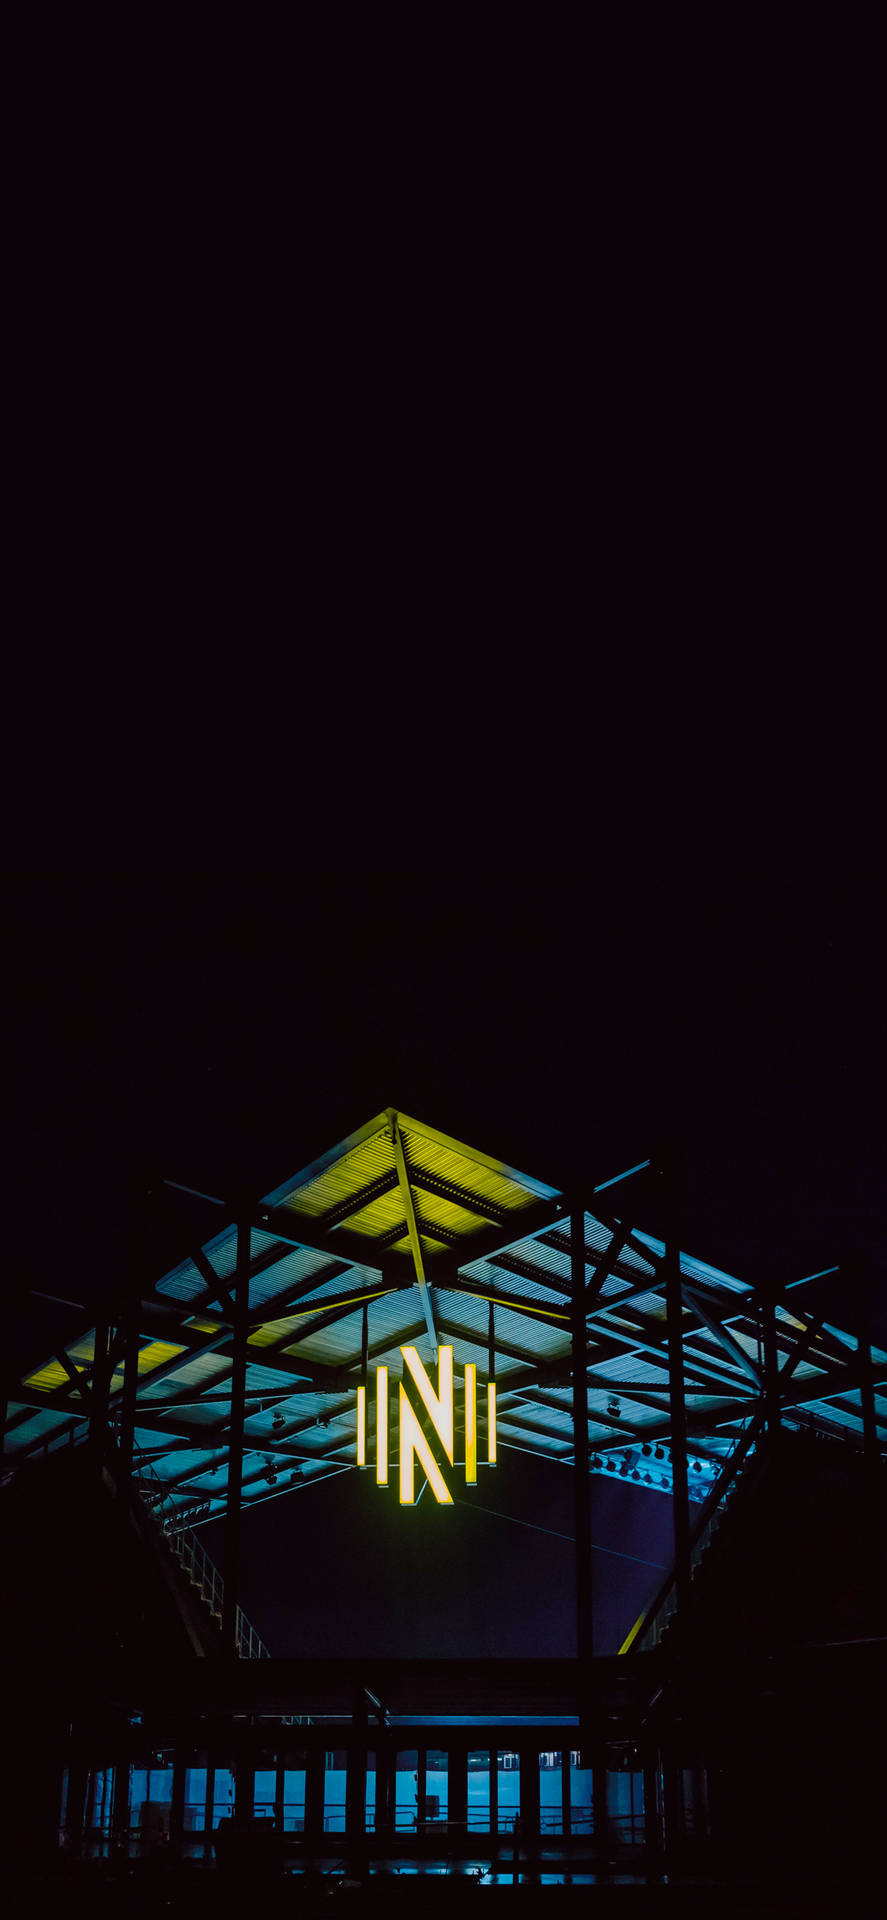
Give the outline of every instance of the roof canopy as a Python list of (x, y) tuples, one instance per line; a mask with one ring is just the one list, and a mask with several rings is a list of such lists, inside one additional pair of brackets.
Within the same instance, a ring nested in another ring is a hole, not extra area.
[[(184, 1230), (181, 1260), (143, 1291), (134, 1471), (174, 1524), (195, 1524), (225, 1511), (239, 1230), (249, 1296), (242, 1498), (245, 1507), (356, 1467), (356, 1390), (365, 1368), (384, 1363), (398, 1377), (403, 1344), (414, 1344), (430, 1366), (441, 1342), (453, 1345), (456, 1370), (473, 1361), (484, 1378), (495, 1360), (499, 1445), (572, 1464), (571, 1223), (577, 1200), (390, 1107), (255, 1205), (230, 1208), (223, 1200), (163, 1183), (154, 1198), (171, 1214), (184, 1205), (203, 1227)], [(671, 1493), (664, 1245), (645, 1231), (634, 1210), (644, 1204), (643, 1163), (583, 1194), (588, 1426), (593, 1471), (615, 1473)], [(763, 1377), (758, 1299), (750, 1285), (682, 1252), (683, 1345), (693, 1498), (702, 1499), (760, 1401)], [(862, 1444), (857, 1340), (826, 1316), (819, 1275), (787, 1284), (775, 1308), (782, 1418), (799, 1425), (811, 1420)], [(10, 1397), (3, 1449), (12, 1463), (77, 1438), (87, 1419), (97, 1330), (87, 1325), (79, 1337), (43, 1355)], [(875, 1349), (876, 1419), (887, 1436), (887, 1355)], [(110, 1415), (119, 1407), (124, 1378), (111, 1342)]]

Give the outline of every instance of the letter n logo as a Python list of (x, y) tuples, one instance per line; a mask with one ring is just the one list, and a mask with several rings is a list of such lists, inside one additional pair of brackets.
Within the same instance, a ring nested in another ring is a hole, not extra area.
[[(401, 1348), (403, 1360), (425, 1407), (447, 1459), (452, 1467), (454, 1459), (454, 1422), (453, 1347), (439, 1347), (438, 1383), (440, 1392), (435, 1392), (419, 1354), (413, 1346)], [(399, 1390), (399, 1495), (401, 1504), (414, 1504), (414, 1462), (418, 1459), (439, 1504), (452, 1504), (452, 1497), (434, 1458), (428, 1441), (401, 1384)]]

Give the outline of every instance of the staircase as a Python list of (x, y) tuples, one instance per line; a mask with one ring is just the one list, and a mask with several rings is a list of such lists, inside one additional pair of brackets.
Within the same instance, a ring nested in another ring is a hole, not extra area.
[[(763, 1469), (763, 1458), (760, 1448), (762, 1417), (757, 1412), (749, 1423), (721, 1472), (703, 1506), (690, 1535), (691, 1577), (695, 1585), (701, 1576), (711, 1554), (715, 1539), (729, 1512), (735, 1514), (737, 1503), (748, 1498), (752, 1487), (758, 1483)], [(645, 1614), (641, 1616), (620, 1650), (621, 1654), (658, 1647), (666, 1639), (677, 1608), (676, 1574), (673, 1568), (654, 1597)]]
[[(208, 1632), (209, 1647), (200, 1649), (216, 1651), (223, 1616), (224, 1596), (224, 1579), (193, 1531), (175, 1520), (173, 1516), (162, 1517), (163, 1484), (150, 1469), (150, 1482), (148, 1486), (139, 1481), (141, 1519), (148, 1522), (148, 1530), (155, 1548), (168, 1565), (170, 1560), (177, 1566), (201, 1602), (204, 1632), (199, 1635), (202, 1642)], [(270, 1658), (269, 1651), (238, 1604), (236, 1611), (235, 1636), (236, 1654), (242, 1658)]]
[[(691, 1613), (693, 1648), (698, 1655), (752, 1652), (846, 1641), (884, 1633), (880, 1589), (887, 1573), (887, 1531), (883, 1478), (874, 1486), (858, 1447), (814, 1432), (782, 1429), (773, 1438), (763, 1431), (759, 1414), (747, 1429), (706, 1502), (691, 1536)], [(621, 1651), (675, 1647), (676, 1582), (672, 1571)]]

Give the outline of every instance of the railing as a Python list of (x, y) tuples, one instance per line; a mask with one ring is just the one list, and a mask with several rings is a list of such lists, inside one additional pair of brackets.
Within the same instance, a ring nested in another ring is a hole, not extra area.
[[(155, 1520), (168, 1548), (206, 1604), (215, 1620), (221, 1625), (224, 1602), (224, 1578), (192, 1530), (176, 1521), (175, 1514), (164, 1515), (162, 1509), (167, 1492), (150, 1463), (140, 1469), (141, 1474), (147, 1472), (153, 1484), (146, 1488), (140, 1481), (139, 1489), (143, 1502)], [(236, 1611), (235, 1634), (236, 1653), (243, 1658), (270, 1658), (269, 1651), (238, 1604)]]
[[(723, 1518), (738, 1486), (744, 1477), (762, 1429), (763, 1414), (757, 1409), (721, 1472), (703, 1506), (690, 1538), (691, 1577), (695, 1573)], [(659, 1644), (677, 1609), (676, 1571), (672, 1569), (648, 1608), (620, 1650), (624, 1654), (634, 1648), (647, 1650)]]

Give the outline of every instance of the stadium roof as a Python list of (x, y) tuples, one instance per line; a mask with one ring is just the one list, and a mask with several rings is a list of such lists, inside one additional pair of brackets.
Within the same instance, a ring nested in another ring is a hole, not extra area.
[[(356, 1467), (356, 1390), (365, 1367), (383, 1363), (398, 1377), (403, 1344), (414, 1344), (429, 1365), (440, 1342), (453, 1345), (456, 1370), (472, 1361), (485, 1378), (493, 1337), (500, 1445), (571, 1465), (574, 1457), (571, 1372), (571, 1197), (390, 1107), (248, 1209), (164, 1181), (154, 1196), (186, 1235), (182, 1258), (142, 1292), (134, 1470), (168, 1522), (195, 1525), (225, 1511), (231, 1402), (238, 1222), (248, 1222), (249, 1298), (242, 1500), (244, 1508)], [(671, 1493), (664, 1245), (643, 1229), (644, 1162), (584, 1194), (588, 1431), (593, 1471), (616, 1474)], [(750, 1284), (682, 1252), (683, 1348), (693, 1498), (702, 1499), (761, 1400), (764, 1372), (757, 1296)], [(863, 1444), (856, 1338), (826, 1316), (823, 1289), (831, 1270), (786, 1285), (775, 1308), (782, 1417), (791, 1424), (811, 1423)], [(3, 1442), (7, 1464), (77, 1440), (88, 1419), (96, 1329), (86, 1323), (77, 1337), (47, 1348), (10, 1394)], [(883, 1440), (887, 1438), (887, 1353), (874, 1349), (875, 1411)], [(109, 1413), (119, 1409), (124, 1373), (112, 1336)]]

